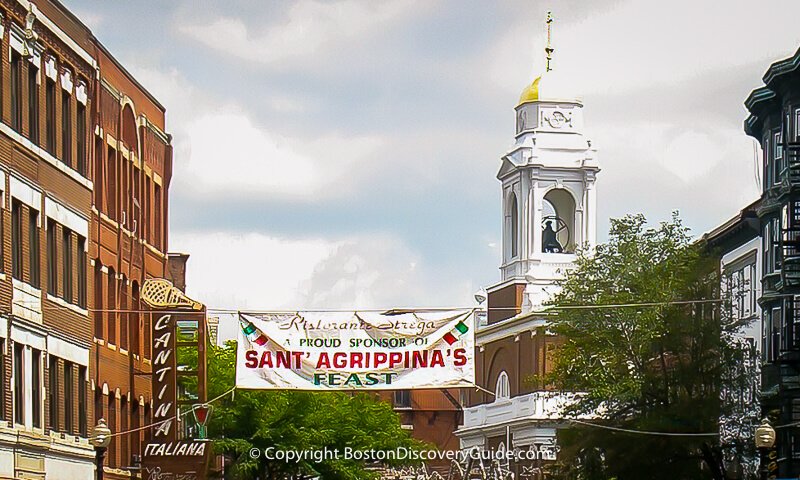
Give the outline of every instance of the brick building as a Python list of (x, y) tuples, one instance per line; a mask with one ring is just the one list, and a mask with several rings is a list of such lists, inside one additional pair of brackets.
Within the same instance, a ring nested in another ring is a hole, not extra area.
[[(0, 239), (0, 450), (0, 478), (91, 478), (94, 453), (87, 439), (96, 420), (104, 416), (115, 433), (144, 425), (150, 416), (150, 327), (148, 317), (139, 314), (139, 288), (146, 277), (165, 277), (167, 261), (167, 193), (171, 172), (172, 152), (165, 126), (165, 110), (94, 37), (85, 25), (56, 1), (0, 0)], [(107, 477), (129, 477), (134, 455), (140, 454), (144, 431), (115, 437), (107, 458)]]

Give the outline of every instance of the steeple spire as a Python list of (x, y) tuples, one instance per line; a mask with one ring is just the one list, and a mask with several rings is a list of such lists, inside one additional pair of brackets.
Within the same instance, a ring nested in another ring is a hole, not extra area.
[(547, 42), (545, 49), (546, 55), (546, 72), (552, 71), (551, 64), (552, 56), (554, 49), (551, 44), (551, 27), (553, 20), (552, 14), (548, 10), (546, 20)]

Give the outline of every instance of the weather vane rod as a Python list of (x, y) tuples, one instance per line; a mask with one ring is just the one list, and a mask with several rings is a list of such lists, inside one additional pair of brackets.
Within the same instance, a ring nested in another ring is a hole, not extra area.
[(548, 11), (546, 19), (547, 39), (547, 43), (545, 48), (546, 56), (546, 70), (547, 72), (551, 71), (551, 64), (552, 56), (554, 49), (551, 44), (551, 27), (553, 20), (552, 13)]

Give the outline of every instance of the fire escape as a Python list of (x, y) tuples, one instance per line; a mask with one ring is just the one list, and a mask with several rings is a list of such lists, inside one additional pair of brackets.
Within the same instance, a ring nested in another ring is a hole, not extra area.
[[(766, 197), (771, 197), (772, 204), (780, 209), (780, 232), (771, 239), (771, 245), (765, 244), (765, 248), (771, 248), (774, 253), (765, 255), (765, 259), (771, 258), (779, 272), (765, 275), (763, 283), (765, 301), (762, 307), (770, 309), (771, 321), (765, 325), (765, 348), (768, 353), (767, 364), (762, 367), (762, 406), (766, 412), (777, 414), (775, 420), (780, 424), (800, 422), (800, 141), (788, 142), (785, 124), (782, 135), (782, 156), (785, 163), (781, 173), (780, 181)], [(779, 432), (781, 450), (779, 454), (782, 471), (796, 471), (800, 464), (800, 436), (791, 428)]]

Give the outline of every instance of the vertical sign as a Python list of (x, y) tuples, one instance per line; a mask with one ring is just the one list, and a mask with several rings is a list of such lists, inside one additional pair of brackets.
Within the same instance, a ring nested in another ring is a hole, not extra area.
[(153, 425), (150, 438), (145, 446), (143, 458), (143, 471), (146, 478), (179, 478), (187, 480), (206, 479), (206, 469), (210, 448), (207, 441), (185, 438), (179, 428), (178, 415), (189, 412), (181, 412), (178, 407), (177, 368), (177, 325), (183, 315), (198, 317), (198, 313), (163, 313), (157, 311), (153, 313), (155, 320), (152, 325), (152, 417)]
[(158, 425), (153, 434), (153, 440), (157, 442), (167, 442), (175, 439), (175, 429), (177, 408), (176, 379), (175, 326), (172, 314), (164, 314), (159, 316), (153, 325), (153, 357), (152, 361), (153, 377), (153, 421)]

